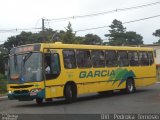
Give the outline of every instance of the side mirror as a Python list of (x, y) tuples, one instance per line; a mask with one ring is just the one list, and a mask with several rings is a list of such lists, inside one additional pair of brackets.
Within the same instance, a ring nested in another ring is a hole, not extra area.
[(154, 57), (156, 58), (157, 57), (156, 50), (155, 48), (154, 50)]

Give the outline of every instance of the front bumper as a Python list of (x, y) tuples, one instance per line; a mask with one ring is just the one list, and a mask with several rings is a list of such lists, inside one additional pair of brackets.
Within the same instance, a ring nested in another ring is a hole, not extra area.
[(18, 91), (15, 92), (15, 91), (12, 93), (8, 93), (8, 99), (13, 100), (26, 101), (30, 101), (36, 98), (43, 98), (41, 99), (45, 98), (45, 93), (44, 89), (40, 91), (34, 95), (31, 95), (29, 91), (28, 92)]
[(28, 101), (32, 100), (36, 98), (36, 96), (30, 96), (30, 94), (28, 93), (23, 94), (19, 94), (9, 93), (8, 95), (8, 99), (13, 100), (27, 101)]

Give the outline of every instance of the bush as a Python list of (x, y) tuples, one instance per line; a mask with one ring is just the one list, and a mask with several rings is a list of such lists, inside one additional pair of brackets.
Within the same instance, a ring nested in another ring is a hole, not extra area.
[(0, 93), (4, 93), (7, 92), (7, 81), (4, 75), (0, 74)]

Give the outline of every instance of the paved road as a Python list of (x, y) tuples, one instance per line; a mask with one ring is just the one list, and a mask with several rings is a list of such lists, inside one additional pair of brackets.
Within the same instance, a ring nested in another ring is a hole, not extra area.
[(127, 95), (120, 92), (116, 92), (114, 95), (100, 96), (97, 94), (92, 94), (79, 97), (77, 102), (70, 104), (65, 104), (65, 103), (64, 99), (55, 100), (55, 101), (49, 103), (49, 102), (39, 106), (35, 104), (35, 101), (23, 102), (7, 100), (0, 100), (0, 113), (5, 113), (22, 114), (20, 113), (27, 114), (46, 114), (44, 113), (51, 114), (66, 114), (70, 113), (79, 114), (83, 113), (87, 114), (106, 113), (160, 113), (160, 84), (156, 84), (151, 86), (143, 88), (139, 88), (136, 93)]

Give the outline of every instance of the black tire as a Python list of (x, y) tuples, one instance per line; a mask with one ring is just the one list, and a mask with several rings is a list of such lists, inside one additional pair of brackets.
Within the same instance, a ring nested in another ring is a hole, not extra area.
[(129, 93), (134, 93), (136, 90), (134, 80), (132, 78), (128, 78), (126, 82), (126, 88), (125, 89), (126, 93), (131, 94)]
[(43, 99), (41, 98), (36, 98), (36, 103), (39, 105), (43, 103)]
[(75, 85), (71, 84), (67, 84), (65, 88), (64, 94), (65, 96), (66, 102), (69, 103), (75, 102), (77, 99), (77, 90)]

